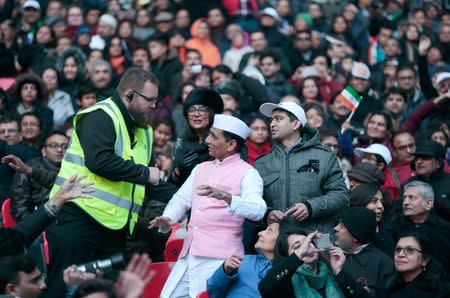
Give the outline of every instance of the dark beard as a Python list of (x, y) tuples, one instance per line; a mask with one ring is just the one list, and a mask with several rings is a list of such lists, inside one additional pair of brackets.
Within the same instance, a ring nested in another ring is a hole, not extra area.
[(138, 114), (133, 111), (134, 110), (129, 110), (129, 112), (133, 119), (136, 125), (139, 127), (146, 129), (151, 125), (151, 117), (149, 117), (147, 118), (145, 114)]

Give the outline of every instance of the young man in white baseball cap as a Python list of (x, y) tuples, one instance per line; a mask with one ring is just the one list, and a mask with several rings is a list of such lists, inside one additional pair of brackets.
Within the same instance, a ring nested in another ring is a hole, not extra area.
[(268, 223), (279, 222), (288, 217), (293, 222), (312, 229), (326, 233), (332, 230), (334, 223), (333, 216), (349, 205), (348, 192), (336, 156), (327, 148), (321, 145), (319, 133), (316, 129), (306, 127), (306, 118), (304, 110), (297, 104), (292, 102), (281, 102), (280, 104), (266, 103), (260, 107), (260, 112), (271, 119), (270, 127), (273, 140), (276, 142), (270, 152), (257, 159), (254, 165), (264, 180), (264, 196), (269, 208)]
[(244, 256), (244, 250), (242, 240), (244, 218), (257, 221), (262, 219), (267, 209), (266, 204), (262, 198), (263, 184), (261, 177), (253, 167), (241, 159), (239, 154), (251, 129), (241, 120), (232, 116), (216, 114), (209, 136), (205, 140), (210, 154), (216, 160), (204, 162), (196, 166), (187, 180), (169, 202), (162, 216), (156, 218), (150, 223), (150, 227), (159, 227), (161, 231), (165, 232), (191, 208), (191, 213), (188, 230), (181, 253), (161, 293), (161, 297), (195, 297), (206, 288), (206, 281), (227, 258), (232, 255)]

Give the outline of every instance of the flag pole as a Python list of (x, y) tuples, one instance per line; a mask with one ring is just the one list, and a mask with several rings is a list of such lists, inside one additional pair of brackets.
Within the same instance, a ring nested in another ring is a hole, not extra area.
[(353, 110), (352, 111), (348, 118), (347, 119), (349, 122), (351, 120), (356, 110), (357, 109)]

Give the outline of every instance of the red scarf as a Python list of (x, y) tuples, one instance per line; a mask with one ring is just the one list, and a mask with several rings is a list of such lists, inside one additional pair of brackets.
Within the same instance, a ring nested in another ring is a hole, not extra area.
[(254, 165), (253, 164), (257, 157), (266, 153), (270, 151), (272, 147), (268, 140), (261, 146), (256, 146), (249, 141), (249, 139), (247, 139), (246, 142), (247, 148), (248, 146), (248, 161), (250, 165)]

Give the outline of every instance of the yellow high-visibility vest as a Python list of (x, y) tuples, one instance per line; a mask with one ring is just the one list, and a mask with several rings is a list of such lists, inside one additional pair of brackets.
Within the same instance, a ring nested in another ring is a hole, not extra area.
[(102, 225), (110, 229), (117, 230), (122, 229), (129, 222), (130, 232), (131, 234), (137, 221), (139, 210), (143, 202), (145, 193), (145, 185), (140, 185), (122, 181), (113, 181), (97, 175), (91, 172), (85, 165), (85, 154), (80, 144), (76, 131), (76, 126), (81, 116), (96, 110), (101, 109), (106, 112), (113, 121), (116, 135), (115, 146), (115, 150), (116, 154), (126, 160), (132, 160), (137, 164), (148, 166), (151, 158), (153, 136), (153, 132), (151, 126), (146, 129), (140, 128), (136, 128), (134, 132), (135, 143), (133, 149), (132, 147), (124, 119), (118, 107), (111, 98), (107, 99), (79, 112), (74, 118), (74, 126), (72, 138), (68, 149), (63, 158), (60, 171), (50, 194), (50, 198), (57, 192), (64, 181), (74, 175), (87, 175), (83, 182), (95, 182), (94, 186), (95, 192), (91, 193), (92, 199), (85, 199), (79, 198), (72, 201)]

